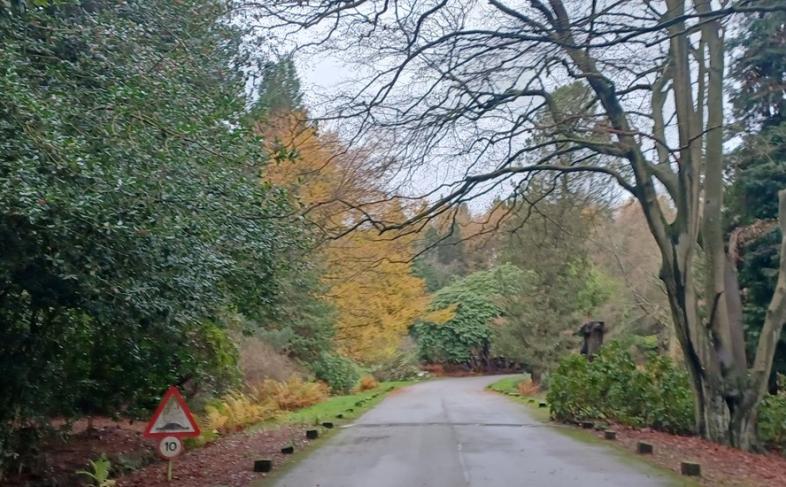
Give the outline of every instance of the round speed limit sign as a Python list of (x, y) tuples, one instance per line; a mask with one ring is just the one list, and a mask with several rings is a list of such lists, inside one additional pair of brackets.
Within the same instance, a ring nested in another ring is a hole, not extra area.
[(158, 447), (158, 451), (159, 455), (165, 459), (171, 459), (176, 457), (183, 452), (183, 445), (180, 439), (176, 437), (172, 436), (168, 436), (161, 439)]

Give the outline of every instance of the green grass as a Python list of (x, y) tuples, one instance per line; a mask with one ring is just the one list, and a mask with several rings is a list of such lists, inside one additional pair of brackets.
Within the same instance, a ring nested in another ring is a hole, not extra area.
[(522, 375), (504, 378), (489, 385), (488, 389), (505, 394), (512, 395), (516, 395), (519, 393), (517, 385), (522, 381), (529, 377), (523, 373)]
[(517, 386), (521, 381), (530, 379), (528, 374), (522, 374), (517, 376), (507, 377), (488, 385), (487, 389), (506, 395), (511, 399), (528, 407), (530, 415), (542, 422), (547, 422), (551, 419), (548, 408), (541, 408), (537, 406), (541, 401), (545, 401), (545, 394), (541, 393), (531, 396), (521, 396)]
[[(417, 381), (382, 382), (378, 387), (370, 390), (347, 395), (333, 396), (322, 402), (306, 408), (291, 412), (281, 417), (277, 422), (291, 424), (315, 424), (327, 421), (335, 423), (344, 422), (356, 418), (380, 402), (386, 394), (398, 388), (413, 384)], [(336, 418), (340, 413), (344, 418)]]

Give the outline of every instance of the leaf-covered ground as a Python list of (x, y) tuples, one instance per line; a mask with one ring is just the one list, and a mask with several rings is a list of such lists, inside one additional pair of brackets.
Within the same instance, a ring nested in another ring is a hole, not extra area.
[[(288, 457), (280, 452), (282, 447), (292, 445), (298, 450), (306, 446), (305, 431), (308, 426), (281, 426), (273, 429), (238, 433), (223, 438), (205, 447), (192, 450), (175, 460), (173, 471), (173, 477), (178, 487), (201, 487), (217, 485), (228, 487), (244, 487), (268, 474), (253, 472), (253, 461), (260, 459), (273, 459), (274, 470), (286, 461)], [(166, 480), (166, 462), (159, 461), (118, 480), (118, 487), (162, 487), (173, 485)]]
[[(300, 452), (308, 444), (304, 431), (324, 422), (331, 422), (338, 426), (359, 416), (397, 389), (412, 383), (412, 381), (383, 382), (375, 388), (346, 395), (333, 396), (315, 405), (282, 415), (277, 421), (252, 427), (247, 430), (224, 436), (202, 448), (187, 448), (184, 454), (175, 460), (173, 473), (178, 486), (187, 487), (221, 486), (226, 487), (243, 487), (266, 475), (253, 472), (253, 461), (261, 459), (273, 459), (274, 472), (291, 457), (281, 453), (281, 448), (292, 445)], [(115, 421), (108, 418), (94, 418), (94, 431), (86, 431), (87, 420), (80, 420), (73, 425), (72, 434), (65, 440), (54, 440), (45, 445), (46, 467), (36, 469), (38, 474), (8, 479), (3, 485), (12, 487), (47, 485), (79, 486), (84, 479), (74, 474), (78, 470), (87, 469), (87, 460), (96, 459), (105, 454), (111, 459), (118, 487), (152, 487), (173, 485), (166, 481), (166, 464), (154, 454), (155, 441), (143, 439), (144, 422)], [(52, 426), (61, 427), (63, 421), (55, 421)], [(328, 429), (320, 428), (324, 434)]]
[[(29, 466), (30, 473), (3, 479), (3, 486), (25, 486), (58, 485), (79, 486), (82, 479), (74, 473), (78, 470), (87, 469), (88, 460), (96, 459), (104, 454), (113, 459), (123, 459), (114, 463), (115, 467), (120, 469), (137, 468), (148, 463), (155, 458), (152, 444), (141, 438), (145, 426), (144, 422), (115, 421), (108, 418), (94, 418), (93, 431), (86, 431), (87, 421), (81, 420), (75, 423), (70, 436), (53, 438), (41, 445), (43, 460), (41, 464)], [(54, 426), (59, 428), (61, 422), (55, 421)]]
[[(773, 452), (760, 454), (747, 452), (714, 443), (697, 437), (675, 435), (648, 429), (636, 429), (615, 425), (610, 428), (617, 431), (616, 445), (630, 452), (635, 452), (638, 441), (650, 442), (654, 447), (654, 454), (643, 459), (679, 474), (681, 461), (695, 462), (701, 464), (702, 476), (698, 481), (700, 485), (714, 487), (786, 487), (786, 456)], [(539, 401), (542, 397), (526, 397), (519, 394), (517, 385), (521, 380), (521, 376), (505, 377), (490, 385), (489, 389), (509, 396), (516, 401), (527, 404), (532, 415), (541, 421), (549, 422), (547, 410), (535, 407), (533, 402)], [(604, 443), (603, 432), (591, 430), (592, 433), (576, 429), (577, 434), (593, 434)]]
[[(654, 445), (654, 453), (650, 459), (655, 463), (672, 471), (679, 472), (681, 460), (700, 463), (702, 471), (701, 485), (731, 487), (786, 487), (786, 457), (774, 452), (762, 454), (750, 453), (704, 440), (697, 437), (679, 436), (647, 429), (641, 430), (620, 427), (615, 428), (618, 432), (618, 440), (627, 450), (635, 451), (637, 442), (644, 441)], [(597, 436), (602, 437), (600, 431)]]
[[(134, 470), (116, 478), (118, 487), (145, 487), (172, 486), (166, 479), (166, 463), (158, 458), (154, 452), (155, 443), (142, 437), (143, 423), (116, 422), (100, 417), (93, 432), (80, 431), (73, 435), (67, 443), (50, 444), (47, 451), (48, 471), (35, 476), (29, 475), (8, 480), (3, 486), (14, 487), (46, 485), (61, 485), (76, 486), (87, 485), (86, 478), (77, 476), (74, 472), (87, 468), (87, 461), (105, 454), (112, 459), (115, 470)], [(274, 471), (290, 457), (281, 453), (281, 448), (292, 444), (298, 452), (307, 445), (305, 430), (314, 427), (303, 424), (278, 424), (225, 436), (202, 448), (187, 449), (184, 454), (175, 460), (173, 473), (179, 487), (203, 487), (207, 486), (244, 487), (267, 474), (253, 472), (253, 464), (256, 459), (273, 459)], [(357, 408), (357, 413), (362, 412), (363, 408)]]

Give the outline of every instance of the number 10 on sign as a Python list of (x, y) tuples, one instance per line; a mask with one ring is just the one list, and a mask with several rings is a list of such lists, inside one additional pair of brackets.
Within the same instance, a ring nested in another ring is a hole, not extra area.
[(158, 448), (158, 452), (161, 457), (168, 460), (167, 471), (167, 480), (172, 481), (172, 460), (183, 452), (183, 444), (179, 438), (172, 436), (168, 436), (161, 439)]
[(167, 460), (171, 460), (181, 454), (183, 450), (183, 445), (179, 438), (172, 436), (168, 436), (161, 439), (159, 444), (158, 451), (161, 457)]

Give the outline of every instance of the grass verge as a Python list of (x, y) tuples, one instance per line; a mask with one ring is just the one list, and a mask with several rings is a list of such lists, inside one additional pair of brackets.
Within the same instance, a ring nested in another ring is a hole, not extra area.
[(528, 377), (525, 375), (519, 375), (517, 376), (506, 377), (493, 383), (488, 386), (487, 385), (488, 389), (505, 394), (510, 395), (519, 395), (518, 384), (520, 382)]
[(619, 444), (603, 440), (591, 432), (570, 425), (555, 423), (551, 421), (548, 408), (539, 408), (539, 403), (545, 400), (545, 394), (541, 393), (533, 396), (522, 396), (519, 392), (518, 383), (528, 378), (525, 374), (520, 376), (506, 377), (487, 386), (489, 390), (506, 395), (511, 399), (525, 406), (528, 410), (529, 415), (541, 422), (551, 424), (557, 432), (571, 438), (585, 443), (603, 447), (622, 460), (624, 463), (657, 473), (667, 479), (673, 486), (698, 487), (702, 484), (681, 476), (659, 464), (651, 461), (647, 458), (629, 451)]
[(528, 407), (530, 415), (542, 422), (549, 422), (550, 418), (548, 408), (542, 408), (538, 407), (541, 402), (545, 402), (545, 394), (541, 393), (529, 396), (522, 396), (519, 391), (518, 386), (519, 382), (529, 379), (528, 374), (524, 374), (516, 376), (506, 377), (487, 386), (487, 389), (503, 394), (515, 401), (523, 404)]
[[(288, 413), (277, 420), (278, 423), (293, 424), (319, 424), (326, 421), (338, 424), (356, 418), (381, 401), (390, 391), (413, 384), (417, 381), (381, 382), (376, 388), (347, 395), (333, 396), (324, 401), (308, 407)], [(343, 417), (338, 418), (339, 414)]]

